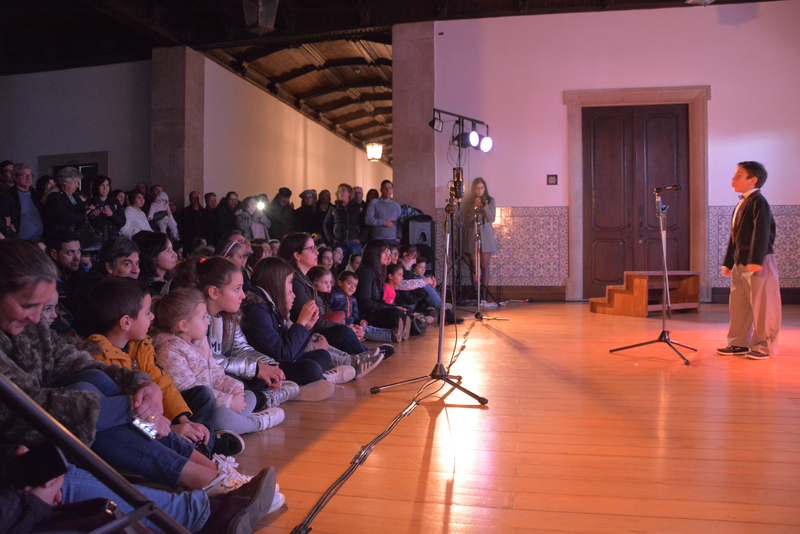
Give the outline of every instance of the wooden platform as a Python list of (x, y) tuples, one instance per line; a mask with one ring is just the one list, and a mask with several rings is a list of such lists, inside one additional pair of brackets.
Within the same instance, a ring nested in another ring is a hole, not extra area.
[[(591, 311), (596, 313), (637, 317), (647, 317), (648, 314), (662, 311), (663, 285), (663, 271), (624, 271), (624, 284), (606, 286), (606, 297), (589, 298)], [(688, 310), (697, 311), (699, 306), (700, 271), (668, 271), (669, 284), (670, 306), (672, 310)]]
[[(463, 385), (490, 399), (484, 408), (462, 393), (443, 389), (420, 403), (375, 450), (311, 524), (313, 534), (473, 534), (574, 533), (771, 534), (800, 532), (800, 354), (800, 307), (785, 305), (780, 356), (763, 362), (715, 355), (715, 347), (723, 346), (728, 317), (725, 305), (704, 304), (699, 314), (680, 314), (668, 323), (673, 339), (699, 348), (688, 367), (663, 343), (610, 355), (607, 350), (657, 337), (662, 320), (592, 314), (587, 303), (519, 304), (486, 310), (491, 315), (511, 318), (510, 322), (469, 323), (446, 331), (446, 354), (466, 344), (452, 372), (464, 375)], [(285, 404), (286, 420), (280, 426), (245, 438), (248, 448), (237, 457), (245, 474), (274, 464), (288, 505), (259, 523), (259, 533), (291, 533), (322, 494), (347, 468), (360, 447), (376, 437), (410, 402), (419, 387), (413, 384), (371, 396), (369, 387), (429, 373), (436, 360), (437, 331), (432, 329), (422, 337), (398, 344), (398, 353), (362, 380), (342, 386), (327, 402)]]

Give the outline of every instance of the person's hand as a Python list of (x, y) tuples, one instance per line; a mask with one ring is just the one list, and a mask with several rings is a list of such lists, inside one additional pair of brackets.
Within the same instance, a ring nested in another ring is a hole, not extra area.
[(725, 266), (722, 266), (721, 269), (721, 274), (723, 277), (727, 277), (731, 276), (731, 270)]
[(294, 209), (294, 204), (293, 202), (289, 202), (288, 206), (293, 209)]
[(357, 337), (359, 341), (363, 341), (365, 337), (365, 333), (363, 329), (359, 326), (354, 324), (355, 325), (349, 325), (349, 328), (351, 328)]
[(209, 433), (208, 428), (201, 424), (192, 422), (186, 415), (179, 417), (179, 423), (171, 425), (171, 431), (178, 435), (183, 437), (193, 443), (201, 442), (205, 444), (208, 444)]
[(245, 410), (246, 406), (245, 395), (244, 391), (236, 389), (232, 395), (231, 401), (229, 406), (231, 410), (238, 414)]
[(435, 278), (431, 277), (426, 277), (425, 280), (425, 284), (434, 287), (436, 286), (436, 282)]
[(102, 208), (101, 213), (109, 217), (113, 215), (113, 213), (110, 207), (110, 206), (107, 205)]
[(368, 326), (368, 322), (365, 320), (361, 320), (359, 324), (362, 328)]
[(148, 424), (152, 424), (153, 428), (158, 434), (158, 439), (167, 436), (171, 431), (171, 421), (162, 415), (157, 417), (151, 422), (147, 420)]
[(275, 389), (279, 389), (283, 380), (285, 380), (285, 376), (282, 370), (277, 366), (273, 366), (265, 364), (258, 364), (259, 371), (257, 377), (265, 381), (270, 388)]
[(360, 243), (362, 242), (358, 239), (354, 239), (356, 240), (353, 240), (353, 242), (361, 244)]
[(748, 264), (745, 266), (745, 270), (749, 272), (760, 272), (763, 268), (763, 266), (758, 264)]
[(64, 475), (59, 476), (46, 482), (41, 486), (31, 488), (27, 487), (23, 490), (38, 497), (47, 504), (52, 507), (61, 503), (63, 496), (62, 488), (64, 481)]
[(383, 225), (385, 227), (389, 228), (394, 227), (394, 224), (392, 220), (386, 219)]
[(326, 338), (322, 335), (316, 334), (313, 340), (316, 349), (326, 350), (330, 348), (330, 346)]
[(309, 330), (311, 329), (319, 318), (319, 309), (317, 305), (313, 300), (309, 300), (302, 308), (296, 322), (302, 325)]
[(132, 397), (132, 412), (145, 422), (149, 424), (157, 417), (163, 415), (162, 392), (158, 385), (151, 381), (142, 381), (140, 387)]

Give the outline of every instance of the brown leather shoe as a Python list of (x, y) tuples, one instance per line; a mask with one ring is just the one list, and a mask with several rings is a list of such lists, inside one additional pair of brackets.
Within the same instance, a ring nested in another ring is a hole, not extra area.
[(237, 489), (227, 493), (209, 497), (211, 514), (208, 520), (197, 534), (251, 534), (253, 526), (263, 517), (267, 514), (273, 501), (276, 484), (276, 477), (275, 468), (263, 469), (247, 483)]

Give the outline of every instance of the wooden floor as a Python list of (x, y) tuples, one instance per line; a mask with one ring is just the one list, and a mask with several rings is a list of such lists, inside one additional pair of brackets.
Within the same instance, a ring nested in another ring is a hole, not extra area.
[[(451, 372), (464, 375), (463, 385), (490, 400), (483, 407), (461, 392), (445, 389), (420, 403), (375, 450), (311, 524), (314, 533), (525, 533), (534, 532), (799, 533), (800, 525), (800, 306), (785, 306), (779, 357), (760, 362), (714, 354), (715, 347), (725, 346), (726, 306), (703, 304), (699, 314), (678, 314), (667, 324), (673, 339), (699, 348), (699, 352), (684, 351), (692, 363), (688, 367), (663, 343), (609, 355), (610, 349), (656, 338), (661, 330), (661, 317), (647, 319), (591, 314), (587, 303), (514, 304), (488, 312), (511, 320), (467, 324), (446, 330), (446, 360), (468, 330), (465, 348)], [(338, 389), (328, 402), (285, 404), (286, 421), (280, 426), (246, 438), (247, 448), (238, 458), (243, 472), (251, 473), (262, 466), (275, 465), (287, 506), (259, 522), (260, 533), (287, 533), (300, 524), (323, 492), (344, 472), (359, 448), (374, 439), (413, 399), (420, 383), (371, 395), (369, 387), (431, 373), (436, 360), (438, 333), (434, 330), (397, 346), (399, 352), (367, 377)]]

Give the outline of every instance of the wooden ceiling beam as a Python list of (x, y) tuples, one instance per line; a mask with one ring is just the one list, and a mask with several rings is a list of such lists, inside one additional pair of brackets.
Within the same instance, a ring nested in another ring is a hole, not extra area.
[(372, 87), (391, 87), (391, 84), (383, 80), (374, 80), (359, 80), (346, 83), (340, 86), (331, 86), (319, 88), (299, 95), (297, 95), (297, 100), (307, 100), (333, 93), (340, 92), (344, 92), (353, 89)]

